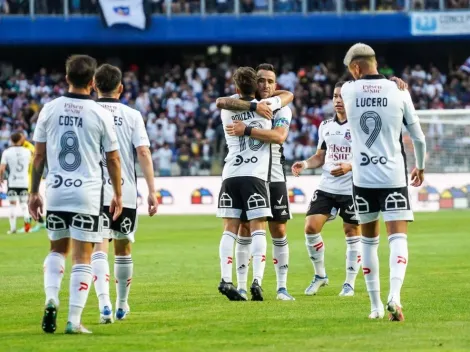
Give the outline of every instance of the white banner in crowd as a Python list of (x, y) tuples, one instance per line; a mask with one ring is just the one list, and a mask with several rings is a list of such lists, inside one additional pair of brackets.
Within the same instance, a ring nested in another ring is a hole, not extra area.
[(146, 28), (147, 20), (145, 11), (144, 0), (99, 0), (101, 11), (107, 26), (109, 27), (118, 24), (124, 24), (143, 30)]
[[(217, 207), (217, 199), (221, 183), (221, 176), (211, 177), (164, 177), (154, 179), (157, 187), (157, 197), (160, 204), (158, 214), (186, 215), (191, 214), (202, 214), (215, 215)], [(443, 209), (465, 209), (470, 208), (470, 174), (427, 174), (425, 184), (419, 188), (409, 187), (413, 211), (437, 211)], [(302, 176), (298, 178), (288, 177), (288, 189), (292, 212), (302, 214), (306, 212), (310, 199), (317, 187), (320, 180), (320, 176)], [(139, 202), (139, 214), (146, 214), (147, 210), (146, 200), (148, 193), (144, 178), (138, 178)], [(8, 203), (5, 199), (6, 184), (3, 184), (3, 191), (0, 195), (0, 217), (9, 217)], [(41, 185), (41, 193), (44, 194), (44, 180)]]
[(470, 11), (460, 11), (458, 12), (415, 12), (411, 13), (411, 34), (414, 36), (420, 36), (453, 35), (470, 35)]

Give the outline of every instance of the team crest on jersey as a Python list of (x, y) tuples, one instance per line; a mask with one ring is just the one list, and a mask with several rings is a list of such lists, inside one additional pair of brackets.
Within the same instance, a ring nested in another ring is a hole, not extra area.
[(344, 138), (349, 141), (351, 140), (351, 135), (350, 130), (347, 130), (345, 133)]
[(206, 188), (198, 188), (191, 193), (191, 204), (212, 204), (213, 202), (213, 196), (211, 192)]
[(173, 203), (173, 195), (166, 189), (160, 189), (156, 191), (156, 197), (159, 204), (168, 205), (174, 204)]

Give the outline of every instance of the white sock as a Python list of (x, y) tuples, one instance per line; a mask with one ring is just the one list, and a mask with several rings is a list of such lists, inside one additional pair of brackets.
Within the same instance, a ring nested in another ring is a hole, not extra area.
[(370, 298), (371, 304), (371, 311), (381, 311), (384, 309), (380, 297), (380, 288), (379, 265), (378, 251), (379, 243), (379, 237), (372, 238), (368, 238), (361, 236), (362, 248), (362, 259), (363, 271), (367, 289)]
[(360, 236), (354, 236), (352, 237), (346, 237), (346, 243), (347, 247), (346, 252), (346, 278), (345, 282), (352, 286), (354, 289), (355, 285), (355, 281), (361, 264), (361, 240)]
[(116, 290), (117, 294), (116, 305), (116, 309), (122, 308), (123, 309), (127, 309), (127, 303), (131, 284), (132, 280), (133, 270), (133, 262), (130, 254), (129, 256), (115, 256), (114, 274), (116, 281)]
[(256, 230), (251, 234), (252, 238), (252, 246), (253, 268), (253, 280), (257, 279), (260, 286), (262, 285), (262, 280), (263, 280), (266, 263), (266, 253), (267, 249), (266, 232), (265, 230)]
[(221, 272), (221, 278), (226, 282), (232, 282), (232, 270), (233, 256), (234, 246), (237, 235), (233, 233), (228, 231), (224, 231), (220, 243), (219, 248), (219, 252)]
[(244, 237), (238, 236), (236, 245), (235, 250), (236, 263), (237, 269), (237, 279), (238, 289), (247, 291), (247, 287), (248, 271), (250, 256), (250, 252), (252, 241), (252, 237)]
[(28, 206), (27, 203), (20, 203), (21, 209), (22, 210), (25, 224), (29, 224), (31, 222), (31, 218), (29, 212)]
[(110, 272), (108, 260), (108, 255), (102, 251), (92, 253), (91, 262), (93, 278), (94, 285), (95, 289), (99, 302), (99, 310), (102, 312), (107, 305), (112, 310), (112, 305), (110, 300), (109, 291)]
[(307, 250), (315, 271), (315, 275), (322, 277), (326, 277), (326, 273), (324, 259), (325, 246), (320, 232), (317, 234), (305, 234)]
[(59, 293), (64, 272), (65, 266), (65, 258), (60, 253), (52, 252), (45, 258), (43, 269), (44, 269), (44, 287), (46, 298), (46, 304), (51, 298), (57, 306), (59, 304)]
[(10, 210), (9, 216), (10, 228), (11, 231), (16, 231), (16, 205), (10, 205), (9, 211)]
[(81, 317), (82, 313), (87, 301), (91, 283), (92, 281), (92, 270), (91, 265), (87, 264), (74, 264), (72, 268), (70, 283), (70, 288), (69, 311), (68, 321), (75, 325), (80, 325), (81, 321)]
[(289, 257), (289, 249), (288, 242), (286, 236), (280, 238), (272, 238), (273, 246), (273, 261), (275, 269), (277, 281), (277, 291), (281, 288), (287, 288), (287, 280)]
[(407, 266), (408, 262), (408, 254), (407, 235), (403, 233), (396, 233), (389, 236), (390, 258), (390, 293), (387, 301), (394, 301), (401, 306), (400, 294), (401, 290), (404, 280)]

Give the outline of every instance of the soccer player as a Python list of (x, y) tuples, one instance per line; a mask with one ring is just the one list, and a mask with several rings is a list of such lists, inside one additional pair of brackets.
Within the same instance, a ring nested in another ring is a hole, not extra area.
[(335, 111), (334, 118), (323, 121), (319, 128), (318, 150), (315, 154), (306, 160), (295, 162), (292, 167), (293, 176), (298, 176), (305, 169), (322, 167), (323, 170), (318, 188), (314, 193), (308, 209), (305, 224), (305, 234), (307, 251), (314, 268), (315, 274), (312, 281), (305, 291), (305, 295), (315, 295), (321, 287), (328, 285), (328, 277), (326, 273), (324, 259), (325, 247), (321, 232), (326, 222), (335, 218), (337, 213), (343, 218), (343, 230), (346, 237), (346, 278), (339, 296), (353, 296), (356, 277), (359, 271), (361, 258), (360, 247), (360, 231), (355, 214), (352, 196), (352, 182), (351, 161), (352, 157), (351, 144), (351, 134), (341, 95), (341, 88), (344, 82), (337, 82), (333, 94), (333, 103)]
[[(22, 146), (26, 148), (30, 151), (33, 156), (35, 152), (35, 148), (33, 144), (26, 140), (24, 134), (21, 134), (22, 140)], [(45, 221), (43, 216), (41, 216), (35, 226), (31, 228), (30, 232), (37, 232), (43, 228), (45, 228)], [(33, 165), (33, 158), (31, 158), (31, 163), (29, 164), (28, 171), (28, 193), (32, 192), (31, 191), (31, 181)], [(26, 232), (24, 226), (23, 228), (18, 230), (19, 233), (23, 233)]]
[[(104, 201), (103, 224), (103, 242), (95, 245), (91, 260), (95, 290), (99, 301), (100, 323), (113, 323), (112, 306), (109, 293), (109, 276), (110, 272), (108, 258), (109, 238), (114, 239), (114, 249), (115, 255), (114, 272), (117, 296), (116, 303), (116, 319), (123, 320), (129, 312), (128, 297), (131, 285), (133, 270), (133, 263), (131, 255), (131, 245), (134, 241), (137, 222), (137, 192), (135, 162), (135, 153), (138, 159), (148, 187), (148, 212), (151, 217), (157, 213), (157, 203), (154, 182), (154, 174), (153, 165), (149, 148), (150, 144), (142, 116), (140, 112), (119, 102), (119, 97), (123, 90), (121, 71), (116, 67), (105, 63), (96, 70), (94, 78), (94, 89), (98, 94), (98, 103), (113, 114), (117, 136), (120, 146), (119, 153), (121, 161), (121, 166), (123, 201), (123, 211), (117, 220), (113, 220), (110, 208), (113, 192), (108, 171), (104, 168)], [(103, 157), (103, 164), (106, 165), (106, 161)]]
[(43, 330), (48, 333), (53, 333), (56, 329), (56, 320), (59, 303), (59, 293), (65, 265), (65, 258), (72, 246), (72, 269), (70, 282), (69, 314), (65, 334), (90, 333), (81, 323), (81, 315), (87, 300), (92, 278), (91, 257), (94, 243), (102, 243), (101, 216), (103, 190), (101, 148), (106, 154), (106, 163), (114, 191), (114, 195), (110, 208), (114, 221), (118, 219), (122, 211), (121, 172), (120, 168), (119, 147), (113, 121), (114, 117), (110, 112), (92, 100), (90, 95), (96, 66), (96, 60), (86, 55), (73, 55), (66, 62), (66, 79), (69, 86), (68, 93), (44, 105), (40, 113), (34, 136), (36, 150), (32, 178), (32, 191), (29, 202), (30, 213), (37, 220), (43, 212), (43, 201), (38, 191), (45, 164), (47, 161), (46, 195), (47, 201), (46, 224), (51, 246), (51, 250), (44, 263), (44, 282), (46, 297), (46, 302), (42, 325)]
[[(228, 148), (228, 154), (226, 158), (222, 176), (223, 181), (219, 195), (219, 200), (217, 216), (224, 219), (224, 230), (221, 240), (219, 250), (221, 270), (221, 281), (219, 287), (219, 291), (231, 300), (246, 300), (232, 284), (233, 244), (237, 236), (242, 214), (246, 211), (246, 217), (250, 224), (250, 230), (253, 241), (252, 249), (254, 278), (251, 288), (252, 300), (259, 301), (263, 300), (261, 285), (264, 274), (266, 254), (266, 218), (272, 216), (268, 188), (270, 156), (271, 152), (270, 144), (254, 139), (251, 135), (255, 129), (262, 129), (271, 130), (272, 122), (256, 113), (258, 103), (255, 97), (257, 86), (257, 78), (255, 70), (249, 67), (240, 67), (234, 74), (233, 78), (239, 98), (250, 102), (250, 109), (242, 112), (238, 111), (222, 110), (221, 117), (224, 128), (236, 121), (242, 121), (244, 125), (244, 135), (240, 137), (234, 136), (225, 131), (225, 136)], [(272, 110), (280, 109), (280, 98), (269, 98), (267, 103)], [(250, 256), (246, 256), (243, 263), (238, 264), (248, 266)]]
[[(268, 218), (268, 222), (273, 244), (273, 260), (277, 281), (277, 300), (295, 300), (287, 291), (287, 280), (289, 257), (289, 250), (286, 231), (287, 221), (291, 218), (284, 166), (284, 158), (282, 144), (287, 137), (292, 114), (291, 109), (287, 106), (293, 99), (293, 94), (286, 91), (275, 92), (276, 84), (276, 75), (273, 65), (264, 63), (258, 66), (257, 70), (258, 98), (266, 99), (276, 95), (281, 99), (282, 108), (275, 112), (271, 130), (256, 128), (252, 129), (252, 138), (271, 144), (272, 159), (271, 164), (271, 177), (269, 186), (271, 209), (273, 216)], [(258, 241), (259, 237), (251, 238), (250, 228), (246, 220), (239, 229), (235, 252), (236, 256), (238, 290), (242, 296), (247, 297), (247, 286), (248, 268), (245, 263), (250, 256), (250, 248), (253, 241)], [(234, 110), (243, 110), (245, 101), (233, 98), (218, 98), (218, 107)], [(227, 126), (226, 130), (229, 135), (238, 136), (243, 136), (244, 130), (244, 123), (235, 120), (232, 125)]]
[(413, 141), (416, 159), (416, 166), (411, 174), (411, 186), (419, 186), (423, 183), (426, 151), (425, 139), (409, 91), (399, 91), (396, 85), (378, 73), (375, 52), (370, 46), (358, 42), (350, 48), (344, 58), (344, 63), (355, 80), (344, 84), (341, 91), (351, 131), (353, 156), (353, 194), (356, 212), (362, 231), (362, 259), (363, 271), (371, 303), (370, 319), (379, 319), (384, 317), (384, 308), (380, 296), (378, 249), (379, 241), (379, 213), (382, 212), (388, 236), (390, 252), (390, 291), (387, 301), (390, 321), (404, 321), (400, 296), (408, 261), (407, 231), (408, 222), (413, 220), (413, 214), (410, 205), (405, 155), (402, 140), (402, 125), (406, 127)]
[(1, 183), (8, 168), (8, 189), (7, 194), (10, 205), (10, 217), (9, 215), (10, 229), (7, 234), (13, 234), (17, 232), (16, 221), (16, 214), (18, 201), (24, 216), (24, 231), (29, 233), (30, 229), (31, 219), (28, 209), (28, 188), (29, 184), (28, 171), (28, 166), (32, 159), (31, 151), (23, 146), (22, 133), (14, 132), (10, 138), (13, 145), (5, 150), (2, 155), (0, 165), (0, 183)]

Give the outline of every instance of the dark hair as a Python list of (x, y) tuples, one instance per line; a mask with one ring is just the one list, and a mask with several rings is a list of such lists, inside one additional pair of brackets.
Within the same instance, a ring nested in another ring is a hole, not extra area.
[(90, 81), (92, 81), (97, 65), (97, 63), (95, 59), (87, 55), (72, 55), (67, 59), (66, 64), (66, 74), (69, 81), (72, 86), (76, 88), (87, 88)]
[(242, 95), (254, 95), (257, 90), (257, 79), (256, 72), (253, 68), (249, 67), (239, 67), (235, 72), (233, 76), (233, 80), (236, 86), (240, 91)]
[(11, 138), (10, 136), (12, 142), (16, 144), (17, 143), (22, 139), (23, 135), (19, 132), (14, 132), (11, 136)]
[(256, 69), (257, 72), (261, 70), (271, 71), (275, 73), (276, 75), (276, 72), (273, 65), (268, 63), (263, 63), (259, 65), (258, 65)]
[(102, 93), (110, 93), (116, 90), (121, 83), (122, 79), (122, 75), (121, 71), (118, 67), (107, 64), (102, 64), (96, 71), (94, 77), (96, 88)]
[(343, 81), (338, 81), (335, 85), (334, 89), (335, 88), (341, 88), (345, 82)]

